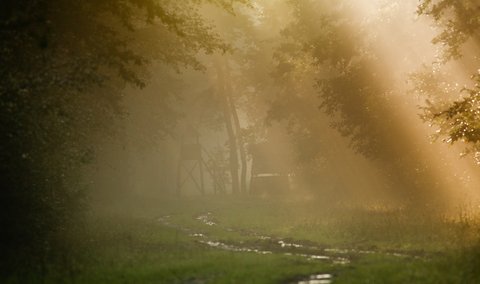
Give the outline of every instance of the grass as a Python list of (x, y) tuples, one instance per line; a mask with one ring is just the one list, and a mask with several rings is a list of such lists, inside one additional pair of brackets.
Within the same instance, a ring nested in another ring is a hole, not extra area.
[[(174, 229), (162, 226), (157, 223), (144, 222), (136, 220), (133, 224), (126, 224), (124, 220), (122, 229), (99, 241), (94, 245), (95, 261), (82, 271), (74, 279), (73, 283), (201, 283), (205, 281), (209, 283), (277, 283), (282, 280), (300, 274), (308, 274), (324, 269), (323, 265), (313, 265), (308, 261), (275, 255), (260, 256), (252, 253), (233, 253), (228, 251), (214, 250), (197, 243), (187, 235), (181, 233)], [(108, 223), (103, 228), (109, 228)]]
[(352, 209), (326, 207), (314, 201), (308, 202), (294, 202), (282, 200), (262, 200), (249, 198), (241, 199), (229, 198), (225, 200), (214, 198), (184, 200), (183, 207), (175, 209), (183, 211), (167, 210), (171, 215), (179, 214), (178, 219), (193, 226), (202, 226), (191, 217), (200, 212), (211, 212), (226, 227), (249, 230), (262, 234), (280, 236), (313, 241), (329, 247), (368, 249), (373, 248), (385, 250), (401, 250), (435, 252), (441, 250), (458, 248), (476, 241), (480, 238), (480, 224), (473, 219), (465, 219), (458, 221), (448, 220), (440, 216), (419, 215), (402, 211), (380, 212)]
[[(11, 279), (11, 283), (227, 283), (290, 283), (316, 273), (330, 273), (334, 275), (334, 283), (480, 283), (480, 265), (479, 226), (473, 218), (455, 221), (429, 216), (411, 216), (403, 211), (381, 212), (325, 207), (314, 201), (264, 200), (247, 197), (211, 197), (129, 201), (97, 210), (88, 217), (87, 223), (71, 236), (71, 251), (75, 261), (71, 262), (41, 279), (35, 276)], [(277, 239), (324, 248), (349, 249), (341, 256), (350, 259), (349, 264), (340, 264), (330, 261), (313, 260), (297, 255), (285, 255), (285, 251), (278, 249)], [(202, 233), (211, 240), (241, 246), (259, 246), (274, 253), (263, 255), (251, 252), (235, 252), (210, 247), (199, 242), (191, 233)], [(200, 214), (211, 212), (210, 217), (217, 224), (209, 227), (195, 218)], [(157, 218), (168, 215), (169, 225), (162, 224)], [(271, 241), (259, 241), (259, 236), (271, 236)]]

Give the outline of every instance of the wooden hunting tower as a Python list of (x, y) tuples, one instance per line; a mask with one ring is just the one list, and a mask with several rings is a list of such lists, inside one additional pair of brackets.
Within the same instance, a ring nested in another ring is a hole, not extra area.
[[(225, 181), (221, 173), (220, 167), (214, 157), (207, 152), (201, 145), (198, 131), (189, 125), (180, 140), (180, 152), (177, 167), (177, 182), (176, 191), (177, 195), (181, 195), (182, 189), (189, 180), (194, 184), (196, 189), (203, 195), (206, 193), (205, 189), (204, 168), (210, 176), (213, 184), (213, 193), (225, 193)], [(202, 153), (207, 156), (208, 164), (204, 159)]]
[(202, 157), (202, 148), (199, 141), (199, 133), (191, 126), (187, 126), (182, 136), (180, 143), (180, 153), (177, 168), (177, 187), (176, 189), (177, 195), (181, 195), (182, 188), (188, 180), (192, 181), (197, 189), (202, 195), (205, 194), (204, 182), (203, 167), (204, 163)]

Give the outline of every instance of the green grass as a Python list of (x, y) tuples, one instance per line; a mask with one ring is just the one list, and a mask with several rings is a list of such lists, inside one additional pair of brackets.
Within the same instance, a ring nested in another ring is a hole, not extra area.
[[(278, 255), (259, 255), (252, 253), (240, 253), (211, 249), (195, 242), (192, 238), (174, 229), (162, 226), (157, 223), (144, 222), (137, 220), (132, 224), (128, 225), (124, 221), (122, 229), (97, 242), (95, 246), (95, 261), (77, 275), (72, 282), (77, 283), (185, 283), (196, 280), (211, 283), (278, 283), (282, 280), (301, 274), (307, 274), (317, 272), (327, 268), (320, 263), (314, 266), (310, 261)], [(103, 228), (109, 228), (108, 223)]]
[(191, 217), (201, 212), (211, 212), (223, 226), (227, 227), (253, 231), (260, 234), (287, 237), (296, 239), (313, 241), (329, 247), (338, 247), (367, 249), (372, 247), (384, 250), (400, 250), (433, 252), (448, 249), (457, 248), (480, 239), (479, 223), (474, 220), (453, 221), (437, 216), (421, 216), (402, 211), (386, 212), (374, 212), (356, 209), (334, 208), (324, 207), (316, 202), (293, 202), (282, 200), (262, 200), (251, 198), (235, 199), (227, 196), (225, 200), (210, 197), (183, 201), (183, 207), (172, 206), (176, 209), (166, 210), (170, 214), (176, 215), (177, 220), (201, 228), (203, 227)]
[[(294, 202), (286, 200), (262, 200), (249, 197), (235, 198), (230, 196), (216, 197), (131, 201), (95, 211), (88, 216), (86, 224), (70, 235), (72, 261), (54, 269), (43, 279), (35, 276), (12, 279), (11, 283), (127, 283), (287, 283), (315, 273), (330, 273), (334, 275), (334, 283), (480, 283), (480, 264), (479, 227), (473, 218), (468, 221), (449, 221), (443, 218), (428, 216), (411, 216), (403, 211), (379, 212), (323, 207), (315, 202)], [(270, 244), (257, 241), (259, 235), (285, 239), (298, 243), (313, 245), (323, 248), (341, 248), (350, 250), (343, 256), (351, 259), (349, 264), (338, 264), (331, 261), (310, 260), (304, 257), (285, 255), (283, 251), (274, 251), (275, 241)], [(203, 233), (211, 240), (240, 245), (257, 244), (275, 253), (265, 255), (249, 252), (235, 252), (208, 247), (189, 233)], [(209, 212), (217, 225), (208, 226), (196, 220), (197, 215)], [(159, 222), (157, 218), (168, 215), (171, 225), (167, 226)], [(360, 253), (353, 250), (367, 250), (371, 253)], [(398, 252), (405, 256), (393, 256)]]

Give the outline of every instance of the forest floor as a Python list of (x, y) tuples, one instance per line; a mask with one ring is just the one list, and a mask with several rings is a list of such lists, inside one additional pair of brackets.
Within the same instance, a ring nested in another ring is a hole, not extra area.
[(77, 234), (80, 245), (75, 245), (81, 258), (70, 270), (68, 280), (64, 275), (61, 282), (86, 283), (305, 283), (315, 284), (338, 283), (480, 283), (480, 224), (473, 218), (463, 217), (456, 221), (443, 218), (413, 215), (400, 211), (378, 211), (338, 208), (327, 208), (314, 201), (271, 200), (248, 197), (212, 196), (143, 202), (141, 206), (109, 208), (92, 215), (85, 231)]

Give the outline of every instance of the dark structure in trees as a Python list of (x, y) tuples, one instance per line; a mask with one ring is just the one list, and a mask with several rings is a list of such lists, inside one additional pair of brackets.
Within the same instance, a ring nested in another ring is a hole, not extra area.
[(252, 157), (252, 161), (250, 185), (250, 193), (256, 195), (261, 195), (265, 196), (270, 195), (276, 195), (285, 193), (289, 190), (290, 186), (288, 174), (289, 174), (289, 170), (285, 163), (280, 162), (278, 158), (281, 154), (272, 142), (265, 142), (252, 145), (250, 148), (250, 152)]
[[(206, 194), (205, 193), (203, 167), (205, 163), (202, 157), (202, 148), (200, 142), (198, 133), (195, 129), (191, 128), (188, 130), (188, 134), (187, 139), (184, 135), (181, 140), (180, 153), (178, 164), (177, 175), (177, 186), (176, 191), (177, 195), (181, 195), (181, 190), (182, 188), (188, 180), (191, 180), (202, 195)], [(195, 175), (195, 171), (199, 172)]]

